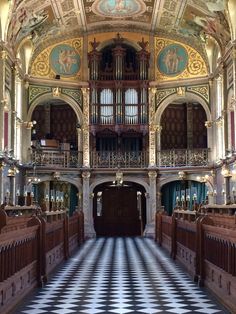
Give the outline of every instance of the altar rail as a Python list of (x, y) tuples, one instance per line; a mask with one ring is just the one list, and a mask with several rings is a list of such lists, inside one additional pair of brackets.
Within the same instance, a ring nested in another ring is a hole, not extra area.
[(13, 231), (9, 231), (1, 234), (0, 241), (0, 313), (9, 313), (17, 303), (36, 286), (43, 286), (46, 281), (48, 276), (59, 263), (68, 258), (77, 247), (84, 242), (83, 222), (84, 220), (82, 212), (75, 212), (72, 217), (65, 216), (48, 224), (41, 216), (25, 217), (8, 217), (12, 220), (25, 219), (24, 226), (22, 229), (17, 229)]
[[(236, 291), (236, 230), (231, 228), (223, 228), (216, 225), (213, 217), (203, 214), (198, 217), (193, 212), (193, 216), (197, 219), (189, 218), (190, 213), (180, 216), (181, 213), (175, 214), (171, 217), (158, 213), (156, 216), (156, 241), (168, 251), (172, 257), (180, 262), (187, 270), (193, 278), (200, 285), (204, 285), (214, 292), (224, 305), (228, 307), (232, 313), (236, 313), (236, 301), (235, 297)], [(218, 216), (217, 221), (218, 224)]]
[(209, 150), (207, 149), (175, 149), (171, 150), (163, 150), (159, 152), (157, 152), (157, 166), (160, 167), (180, 167), (187, 166), (191, 167), (196, 166), (207, 166), (209, 161)]
[(61, 168), (74, 168), (81, 167), (82, 165), (82, 152), (66, 150), (58, 149), (59, 150), (53, 149), (32, 149), (31, 157), (31, 161), (34, 165), (39, 166), (55, 166)]

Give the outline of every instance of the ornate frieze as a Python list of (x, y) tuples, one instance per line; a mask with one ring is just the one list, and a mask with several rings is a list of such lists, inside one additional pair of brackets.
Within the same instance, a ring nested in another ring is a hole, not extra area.
[(68, 96), (72, 98), (78, 103), (81, 108), (82, 110), (83, 108), (83, 101), (82, 97), (83, 98), (81, 90), (70, 89), (66, 88), (62, 88), (62, 94), (68, 95)]
[(40, 96), (43, 96), (41, 95), (46, 94), (52, 92), (52, 87), (48, 86), (42, 86), (30, 85), (29, 88), (29, 105), (31, 105), (31, 104), (34, 100)]

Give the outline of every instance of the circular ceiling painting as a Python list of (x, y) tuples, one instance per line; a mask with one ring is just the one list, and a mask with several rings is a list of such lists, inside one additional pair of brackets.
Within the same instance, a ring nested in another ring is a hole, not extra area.
[(95, 14), (106, 17), (115, 18), (124, 18), (142, 14), (146, 11), (146, 6), (143, 0), (95, 0), (95, 1), (92, 6), (92, 10)]
[(162, 49), (157, 58), (157, 65), (159, 70), (165, 75), (169, 76), (173, 76), (178, 75), (184, 71), (188, 63), (188, 54), (186, 50), (183, 46), (176, 44), (171, 44)]
[(62, 76), (66, 76), (67, 77), (75, 75), (79, 70), (80, 68), (80, 57), (76, 50), (71, 46), (66, 44), (61, 44), (53, 48), (50, 54), (50, 64), (53, 70), (58, 74)]

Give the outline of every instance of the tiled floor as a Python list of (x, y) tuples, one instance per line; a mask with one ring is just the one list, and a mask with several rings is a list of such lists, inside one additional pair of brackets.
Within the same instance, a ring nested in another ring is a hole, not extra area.
[(132, 314), (139, 313), (172, 313), (176, 314), (189, 313), (204, 313), (208, 314), (219, 313), (228, 313), (202, 290), (193, 283), (180, 267), (176, 266), (166, 254), (150, 239), (136, 238), (102, 238), (87, 241), (81, 250), (61, 268), (45, 287), (39, 290), (19, 308), (13, 313), (38, 314), (54, 313), (58, 314), (77, 313), (81, 314), (128, 313)]

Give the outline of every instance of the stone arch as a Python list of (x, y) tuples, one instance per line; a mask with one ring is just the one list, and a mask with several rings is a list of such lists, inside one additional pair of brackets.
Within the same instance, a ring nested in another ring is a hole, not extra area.
[[(83, 121), (83, 114), (81, 109), (77, 102), (72, 98), (66, 95), (62, 94), (56, 99), (65, 101), (74, 111), (75, 113), (79, 124), (82, 125)], [(32, 102), (28, 111), (27, 116), (27, 121), (31, 121), (32, 115), (34, 110), (39, 104), (50, 100), (54, 98), (53, 97), (51, 93), (46, 93), (42, 95), (41, 95)]]
[[(150, 190), (149, 184), (144, 180), (145, 179), (135, 177), (130, 175), (124, 175), (124, 181), (127, 181), (136, 183), (144, 187), (145, 190), (148, 195)], [(97, 180), (90, 185), (90, 189), (89, 191), (90, 195), (94, 191), (95, 187), (101, 184), (112, 181), (112, 178), (109, 176), (105, 176), (107, 177), (97, 179)], [(146, 217), (147, 225), (152, 219), (152, 210), (150, 202), (150, 200), (147, 196), (146, 201)], [(93, 208), (93, 203), (90, 199), (90, 211), (92, 214)]]
[(203, 109), (204, 108), (207, 118), (208, 121), (211, 121), (211, 113), (207, 102), (198, 95), (194, 93), (190, 92), (186, 92), (184, 97), (180, 97), (176, 94), (173, 94), (165, 98), (160, 104), (155, 113), (155, 117), (154, 120), (155, 124), (160, 125), (161, 117), (164, 111), (170, 103), (176, 100), (191, 101), (195, 101), (202, 105)]
[[(61, 182), (65, 182), (69, 183), (73, 185), (80, 191), (82, 191), (82, 185), (80, 181), (78, 181), (78, 178), (70, 178), (66, 176), (63, 176), (63, 173), (58, 181)], [(52, 175), (43, 175), (45, 176), (40, 176), (40, 181), (41, 179), (40, 183), (48, 181), (52, 181), (53, 180)]]
[[(178, 175), (176, 174), (177, 175), (173, 175), (170, 177), (162, 178), (164, 179), (160, 181), (160, 190), (161, 190), (163, 186), (167, 184), (175, 181), (179, 181), (180, 180)], [(188, 174), (187, 176), (187, 180), (199, 182), (197, 179), (198, 175), (196, 174)], [(212, 191), (213, 193), (213, 182), (210, 181), (212, 180), (207, 180), (206, 185), (211, 193)]]
[[(130, 40), (131, 39), (124, 38), (123, 43), (134, 48), (136, 51), (140, 51), (141, 49), (142, 48), (138, 45), (139, 44), (135, 42)], [(106, 47), (110, 45), (114, 44), (113, 38), (111, 38), (107, 40), (101, 42), (97, 48), (98, 51), (100, 51)]]
[[(162, 115), (164, 111), (170, 103), (176, 100), (189, 101), (193, 101), (197, 102), (202, 105), (203, 108), (206, 114), (207, 120), (208, 121), (212, 121), (212, 116), (207, 102), (197, 94), (190, 92), (186, 92), (184, 97), (181, 97), (176, 94), (173, 94), (165, 98), (160, 104), (157, 109), (155, 113), (154, 122), (156, 125), (160, 125)], [(213, 141), (212, 128), (207, 128), (207, 144), (208, 148), (211, 148), (213, 143), (211, 142)], [(160, 145), (160, 138), (159, 140), (159, 147)]]
[[(143, 180), (142, 179), (131, 176), (126, 176), (125, 174), (124, 179), (124, 181), (127, 181), (136, 183), (142, 185), (145, 189), (148, 194), (149, 191), (149, 185)], [(111, 182), (112, 180), (113, 179), (109, 176), (105, 176), (107, 177), (97, 179), (97, 180), (90, 185), (90, 193), (92, 193), (95, 188), (95, 187), (99, 185), (107, 182)]]

